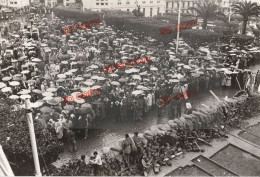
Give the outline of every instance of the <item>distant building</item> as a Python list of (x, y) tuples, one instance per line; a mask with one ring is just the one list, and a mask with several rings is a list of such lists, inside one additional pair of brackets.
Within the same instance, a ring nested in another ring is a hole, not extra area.
[(19, 8), (23, 8), (21, 7), (28, 6), (30, 4), (29, 0), (0, 0), (0, 5), (8, 7)]
[[(193, 7), (197, 7), (197, 3), (211, 2), (217, 4), (220, 8), (223, 13), (228, 14), (230, 10), (230, 6), (234, 3), (242, 1), (240, 0), (181, 0), (181, 13), (193, 13), (189, 10), (188, 12), (188, 8)], [(179, 0), (166, 0), (166, 12), (169, 13), (177, 13), (179, 6)]]
[[(64, 6), (68, 6), (68, 5), (76, 3), (76, 0), (63, 0), (63, 2)], [(83, 0), (83, 1), (84, 1), (85, 0)]]
[(45, 0), (45, 6), (49, 7), (53, 7), (57, 4), (57, 0)]
[(140, 9), (142, 13), (143, 12), (145, 17), (150, 17), (158, 15), (160, 13), (165, 13), (166, 4), (166, 0), (82, 0), (83, 4), (83, 9), (87, 9), (95, 11), (99, 11), (103, 9), (112, 10), (117, 10), (128, 11), (132, 12), (135, 9), (137, 9), (137, 5), (140, 5)]

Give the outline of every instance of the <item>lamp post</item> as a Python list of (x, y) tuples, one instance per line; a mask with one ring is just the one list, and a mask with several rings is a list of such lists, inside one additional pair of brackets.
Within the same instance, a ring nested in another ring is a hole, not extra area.
[(27, 112), (27, 118), (29, 129), (30, 136), (32, 149), (33, 158), (35, 167), (36, 175), (38, 176), (42, 176), (40, 168), (40, 165), (38, 156), (36, 140), (35, 135), (34, 126), (32, 116), (32, 112), (30, 111), (31, 107), (30, 100), (28, 99), (25, 100), (25, 105)]
[(178, 28), (177, 33), (176, 46), (176, 55), (178, 51), (179, 42), (179, 38), (180, 28), (180, 24), (179, 26), (180, 22), (180, 18), (181, 4), (181, 0), (179, 0), (179, 4), (178, 17)]

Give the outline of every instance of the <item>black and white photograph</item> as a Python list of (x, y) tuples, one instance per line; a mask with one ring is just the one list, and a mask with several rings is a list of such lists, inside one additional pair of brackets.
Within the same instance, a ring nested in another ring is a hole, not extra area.
[(0, 0), (0, 176), (163, 176), (167, 177), (180, 176), (260, 176), (260, 0)]

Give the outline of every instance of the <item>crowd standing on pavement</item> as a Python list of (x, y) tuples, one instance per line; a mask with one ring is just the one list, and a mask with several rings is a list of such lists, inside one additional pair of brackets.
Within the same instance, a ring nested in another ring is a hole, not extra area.
[[(68, 19), (64, 21), (56, 17), (48, 21), (42, 13), (28, 16), (27, 21), (31, 23), (15, 23), (15, 28), (10, 25), (5, 25), (0, 47), (1, 57), (1, 93), (4, 99), (8, 98), (17, 100), (19, 109), (24, 108), (24, 100), (29, 98), (32, 103), (33, 113), (36, 121), (45, 129), (55, 132), (58, 138), (65, 143), (71, 144), (71, 150), (77, 150), (75, 137), (87, 138), (89, 133), (90, 129), (107, 121), (142, 121), (154, 107), (158, 113), (158, 117), (162, 117), (162, 111), (167, 108), (169, 118), (173, 120), (180, 119), (185, 111), (188, 115), (192, 113), (188, 95), (179, 94), (195, 88), (198, 93), (223, 87), (234, 87), (254, 91), (259, 88), (260, 80), (260, 73), (253, 74), (247, 67), (255, 63), (258, 48), (252, 44), (239, 45), (232, 42), (223, 45), (221, 49), (216, 45), (205, 44), (196, 51), (183, 42), (178, 53), (173, 53), (174, 43), (164, 44), (149, 37), (135, 36), (130, 32), (115, 30), (111, 27), (106, 25), (104, 21), (90, 29), (76, 30), (63, 36), (60, 31), (62, 26), (77, 24), (74, 20)], [(134, 171), (139, 169), (131, 169), (129, 164), (134, 164), (141, 162), (148, 172), (153, 161), (154, 171), (158, 171), (158, 166), (170, 165), (169, 158), (181, 152), (180, 147), (193, 151), (201, 150), (195, 142), (176, 141), (175, 148), (155, 136), (144, 146), (138, 136), (138, 132), (135, 132), (135, 137), (130, 137), (127, 133), (122, 144), (122, 151), (124, 159), (124, 163), (114, 160), (107, 169), (114, 169), (114, 174), (117, 174), (118, 162)], [(122, 63), (129, 58), (139, 58), (144, 55), (150, 55), (150, 61), (122, 69), (104, 73), (101, 67), (107, 64)], [(78, 94), (93, 89), (99, 89), (100, 93), (87, 99), (76, 99), (72, 102), (61, 104), (61, 97)], [(90, 162), (94, 169), (93, 173), (98, 173), (101, 165), (99, 153), (95, 152)], [(159, 98), (177, 94), (180, 98), (167, 105), (162, 105), (158, 102)], [(178, 129), (176, 135), (181, 137), (189, 136), (185, 131)], [(215, 136), (213, 132), (199, 131), (204, 137)], [(225, 136), (221, 129), (216, 129), (216, 136)], [(196, 137), (197, 130), (192, 136)], [(154, 155), (157, 159), (155, 163)]]

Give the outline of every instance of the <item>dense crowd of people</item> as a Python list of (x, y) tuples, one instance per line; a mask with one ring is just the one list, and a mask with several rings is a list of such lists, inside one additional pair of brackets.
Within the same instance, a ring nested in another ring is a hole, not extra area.
[[(15, 99), (19, 101), (20, 108), (24, 108), (24, 99), (30, 99), (36, 121), (45, 129), (55, 132), (58, 138), (66, 144), (67, 140), (72, 146), (72, 150), (77, 150), (75, 136), (88, 137), (89, 129), (108, 121), (141, 121), (155, 107), (158, 112), (158, 117), (162, 116), (162, 111), (167, 106), (157, 103), (159, 98), (167, 96), (179, 97), (170, 103), (169, 117), (174, 120), (182, 117), (183, 112), (192, 113), (186, 106), (189, 101), (189, 96), (180, 94), (193, 89), (202, 92), (223, 87), (232, 87), (253, 91), (259, 89), (260, 79), (260, 73), (253, 74), (248, 68), (249, 63), (255, 63), (257, 47), (252, 44), (240, 46), (233, 43), (223, 45), (221, 49), (216, 45), (203, 44), (196, 52), (181, 39), (179, 53), (174, 53), (175, 43), (164, 44), (149, 37), (136, 36), (129, 32), (124, 32), (114, 29), (103, 22), (85, 30), (74, 31), (66, 35), (61, 35), (61, 27), (69, 25), (75, 25), (79, 22), (70, 19), (63, 21), (56, 17), (50, 20), (41, 15), (34, 15), (27, 19), (27, 23), (18, 23), (11, 31), (11, 25), (5, 27), (0, 49), (1, 53), (1, 78), (0, 87), (4, 98)], [(179, 145), (175, 143), (176, 149), (172, 149), (171, 144), (162, 143), (156, 137), (144, 147), (139, 145), (137, 132), (132, 141), (128, 134), (122, 145), (125, 164), (143, 162), (149, 164), (153, 156), (159, 157), (156, 162), (160, 166), (171, 163), (164, 158), (177, 154)], [(139, 58), (144, 55), (150, 55), (151, 61), (104, 73), (102, 66), (119, 62), (123, 65), (125, 60), (133, 58)], [(98, 88), (100, 93), (86, 99), (76, 99), (72, 102), (61, 103), (61, 98), (71, 95), (75, 98), (78, 93)], [(187, 143), (186, 150), (196, 151), (200, 150), (198, 143)], [(136, 145), (136, 152), (139, 158), (132, 158), (129, 151), (129, 147), (133, 146), (133, 140)], [(201, 131), (196, 133), (209, 138), (213, 138), (214, 132)], [(93, 164), (99, 163), (97, 158), (99, 154), (95, 153)], [(190, 136), (182, 133), (179, 129), (177, 133), (180, 136)], [(99, 171), (97, 165), (94, 171)], [(224, 136), (223, 132), (219, 134)]]

